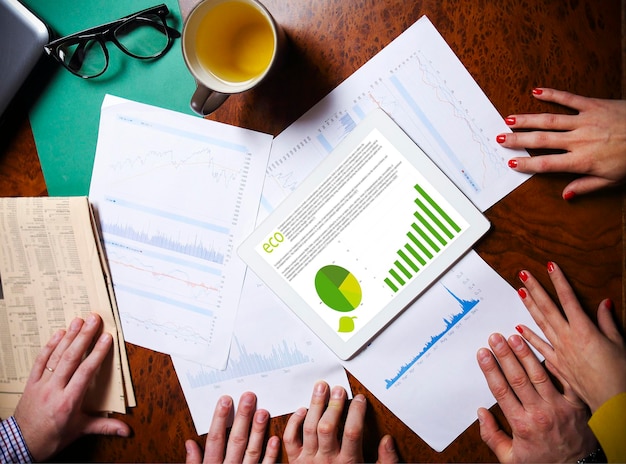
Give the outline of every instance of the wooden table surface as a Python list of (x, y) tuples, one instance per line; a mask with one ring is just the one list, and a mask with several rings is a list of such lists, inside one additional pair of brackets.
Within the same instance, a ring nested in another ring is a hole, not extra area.
[[(534, 86), (549, 86), (589, 96), (612, 98), (623, 97), (622, 82), (623, 51), (621, 30), (623, 10), (620, 0), (537, 1), (533, 0), (419, 0), (263, 0), (290, 37), (289, 55), (278, 79), (245, 94), (232, 97), (209, 118), (277, 135), (420, 17), (427, 14), (503, 117), (515, 112), (565, 111), (533, 100), (530, 93)], [(593, 315), (601, 298), (612, 297), (623, 326), (624, 320), (622, 190), (607, 191), (566, 202), (559, 197), (572, 175), (536, 175), (486, 212), (494, 228), (477, 247), (477, 252), (513, 286), (518, 287), (517, 271), (527, 267), (547, 285), (546, 262), (554, 259), (565, 271), (586, 308)], [(131, 438), (83, 437), (57, 458), (64, 461), (185, 461), (184, 439), (193, 438), (204, 444), (204, 436), (198, 438), (169, 356), (127, 344), (138, 405), (121, 418), (129, 423), (135, 433)], [(442, 453), (435, 452), (385, 408), (376, 398), (351, 376), (352, 391), (366, 394), (369, 404), (365, 445), (366, 461), (375, 461), (377, 444), (381, 434), (390, 433), (395, 437), (402, 461), (495, 461), (495, 457), (481, 440), (476, 422)], [(10, 115), (17, 127), (0, 147), (0, 196), (46, 195), (46, 189), (29, 124), (24, 112)], [(270, 433), (281, 435), (288, 416), (272, 418)], [(198, 0), (181, 0), (184, 16)], [(501, 416), (497, 406), (491, 409)]]

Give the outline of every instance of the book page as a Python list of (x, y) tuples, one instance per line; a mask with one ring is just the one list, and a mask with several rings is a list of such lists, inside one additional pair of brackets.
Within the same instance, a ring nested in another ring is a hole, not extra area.
[(85, 318), (91, 312), (97, 312), (103, 318), (103, 330), (113, 335), (114, 345), (85, 399), (87, 408), (91, 410), (125, 412), (126, 402), (120, 357), (118, 332), (91, 222), (91, 213), (86, 197), (40, 198), (0, 198), (0, 392), (16, 394), (22, 392), (35, 358), (42, 347), (57, 330), (66, 328), (74, 317)]

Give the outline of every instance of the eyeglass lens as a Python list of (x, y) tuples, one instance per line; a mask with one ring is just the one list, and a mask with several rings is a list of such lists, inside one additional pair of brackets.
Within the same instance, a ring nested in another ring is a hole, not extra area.
[[(113, 32), (114, 41), (128, 54), (140, 59), (155, 58), (159, 56), (167, 49), (169, 42), (169, 36), (162, 19), (157, 14), (147, 14), (122, 23)], [(62, 43), (57, 50), (58, 55), (63, 61), (66, 67), (74, 73), (84, 77), (93, 77), (103, 73), (107, 66), (108, 58), (103, 39), (94, 36), (87, 38), (80, 38)]]

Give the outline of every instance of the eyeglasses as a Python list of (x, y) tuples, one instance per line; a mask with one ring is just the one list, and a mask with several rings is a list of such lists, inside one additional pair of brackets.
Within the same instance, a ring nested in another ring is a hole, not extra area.
[(158, 58), (165, 54), (171, 46), (173, 39), (180, 37), (180, 33), (167, 25), (165, 17), (169, 14), (169, 10), (165, 4), (161, 4), (97, 27), (92, 28), (55, 40), (44, 46), (45, 52), (53, 57), (72, 73), (82, 78), (91, 78), (99, 76), (104, 73), (108, 66), (109, 56), (105, 42), (112, 42), (123, 52), (132, 57), (145, 60)]

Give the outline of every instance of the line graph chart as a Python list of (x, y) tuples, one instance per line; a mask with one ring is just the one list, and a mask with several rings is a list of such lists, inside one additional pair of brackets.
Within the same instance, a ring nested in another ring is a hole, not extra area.
[(226, 364), (239, 294), (245, 274), (245, 266), (235, 254), (236, 246), (252, 229), (259, 199), (272, 136), (175, 113), (165, 110), (111, 97), (112, 104), (104, 103), (90, 194), (104, 240), (125, 335), (128, 341), (159, 351), (205, 362), (212, 367), (223, 368)]
[(291, 343), (284, 339), (272, 345), (271, 349), (268, 353), (248, 352), (246, 346), (240, 343), (235, 336), (227, 370), (219, 370), (202, 368), (198, 371), (193, 373), (187, 373), (188, 381), (192, 388), (196, 388), (233, 379), (281, 369), (288, 369), (297, 365), (308, 363), (312, 360), (307, 354), (302, 352), (295, 343)]
[(449, 333), (454, 327), (458, 323), (481, 301), (477, 299), (466, 300), (459, 297), (450, 290), (444, 286), (445, 290), (458, 302), (460, 308), (460, 312), (452, 313), (442, 318), (443, 330), (431, 336), (429, 341), (425, 343), (424, 347), (407, 363), (403, 365), (393, 377), (385, 379), (386, 389), (390, 388), (408, 372), (414, 364), (418, 362), (435, 344)]
[(485, 210), (529, 176), (508, 170), (507, 161), (511, 156), (520, 156), (519, 152), (500, 147), (495, 141), (495, 135), (509, 130), (496, 110), (436, 30), (417, 25), (407, 31), (404, 45), (394, 41), (277, 137), (273, 145), (264, 193), (266, 204), (275, 207), (289, 193), (291, 188), (306, 176), (343, 138), (358, 123), (374, 108), (381, 108), (424, 150), (439, 167), (481, 210)]

